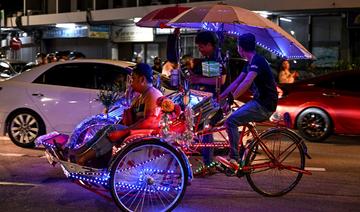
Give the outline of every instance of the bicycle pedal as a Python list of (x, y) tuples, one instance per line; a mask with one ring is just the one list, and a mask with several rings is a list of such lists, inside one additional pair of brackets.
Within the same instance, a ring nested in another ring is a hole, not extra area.
[(241, 171), (243, 170), (239, 170), (236, 172), (236, 176), (239, 178), (240, 178), (244, 176), (245, 176), (245, 172)]
[(230, 169), (234, 170), (238, 170), (239, 168), (239, 164), (233, 163), (226, 159), (226, 158), (219, 156), (217, 156), (216, 159), (219, 163)]
[(222, 173), (225, 173), (225, 171), (227, 167), (222, 164), (219, 164), (215, 166), (218, 171)]
[(238, 175), (237, 174), (236, 170), (235, 170), (228, 168), (224, 170), (226, 171), (224, 172), (226, 176), (231, 177)]

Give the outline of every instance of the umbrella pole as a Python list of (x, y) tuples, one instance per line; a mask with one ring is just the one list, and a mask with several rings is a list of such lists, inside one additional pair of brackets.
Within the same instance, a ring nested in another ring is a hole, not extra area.
[(183, 102), (185, 106), (188, 105), (190, 98), (190, 88), (188, 73), (183, 73), (181, 69), (181, 60), (180, 56), (182, 52), (181, 51), (181, 45), (180, 28), (175, 28), (174, 34), (176, 34), (176, 41), (177, 39), (176, 46), (176, 51), (177, 55), (176, 55), (178, 67), (179, 71), (178, 70), (179, 78), (179, 83), (178, 90), (182, 90), (184, 91)]
[[(222, 48), (221, 48), (224, 41), (224, 23), (222, 23), (216, 32), (216, 33), (218, 37), (218, 45), (216, 51), (216, 59), (220, 64), (220, 75), (216, 77), (216, 81), (215, 88), (217, 102), (221, 101), (220, 100), (222, 76), (222, 70), (225, 65), (226, 62), (222, 56), (221, 51)], [(225, 59), (226, 61), (226, 58)]]

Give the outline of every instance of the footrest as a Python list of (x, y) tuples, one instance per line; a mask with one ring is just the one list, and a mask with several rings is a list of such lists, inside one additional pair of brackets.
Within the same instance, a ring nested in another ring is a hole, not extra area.
[(58, 159), (56, 159), (56, 157), (47, 150), (45, 150), (45, 156), (47, 160), (49, 163), (50, 164), (54, 166), (55, 166), (56, 162), (57, 164)]
[(55, 143), (60, 146), (61, 146), (65, 145), (68, 140), (69, 136), (65, 134), (63, 134), (55, 131), (44, 135), (43, 135), (37, 138), (35, 141), (36, 146), (38, 146), (42, 145), (46, 147), (50, 147), (55, 148)]

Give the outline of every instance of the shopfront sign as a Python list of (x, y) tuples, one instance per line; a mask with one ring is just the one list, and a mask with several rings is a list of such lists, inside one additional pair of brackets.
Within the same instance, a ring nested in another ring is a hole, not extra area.
[[(172, 28), (155, 28), (155, 34), (157, 35), (168, 34), (172, 34), (174, 33), (174, 29)], [(180, 29), (180, 33), (183, 34), (193, 34), (198, 32), (198, 30), (196, 29)]]
[(90, 26), (89, 31), (89, 37), (92, 38), (108, 39), (109, 37), (109, 27), (107, 26)]
[(115, 42), (150, 42), (154, 41), (154, 36), (153, 29), (151, 28), (144, 28), (133, 26), (127, 26), (123, 27), (113, 27), (112, 34), (112, 41)]
[(82, 26), (77, 26), (74, 28), (54, 28), (43, 32), (43, 38), (45, 39), (60, 38), (70, 38), (87, 37), (92, 38), (109, 39), (109, 30), (110, 32), (109, 26), (103, 25), (96, 26), (92, 26), (80, 25)]
[(43, 37), (44, 39), (63, 38), (73, 38), (84, 37), (88, 37), (89, 33), (88, 27), (80, 27), (78, 28), (68, 28), (70, 29), (62, 28), (54, 28), (50, 30), (43, 31)]

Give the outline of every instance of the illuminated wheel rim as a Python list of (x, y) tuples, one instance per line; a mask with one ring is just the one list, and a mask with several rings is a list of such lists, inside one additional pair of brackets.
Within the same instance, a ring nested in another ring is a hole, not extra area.
[(17, 142), (23, 144), (28, 144), (33, 142), (35, 138), (39, 135), (40, 126), (39, 123), (35, 117), (29, 114), (23, 113), (25, 114), (18, 114), (18, 115), (14, 117), (10, 124), (10, 132), (12, 136), (16, 141)]
[(171, 151), (163, 146), (152, 144), (145, 144), (134, 148), (127, 152), (116, 165), (116, 169), (112, 182), (115, 189), (115, 197), (124, 209), (128, 211), (169, 211), (181, 200), (185, 183), (185, 172), (184, 168), (181, 164), (180, 159)]

